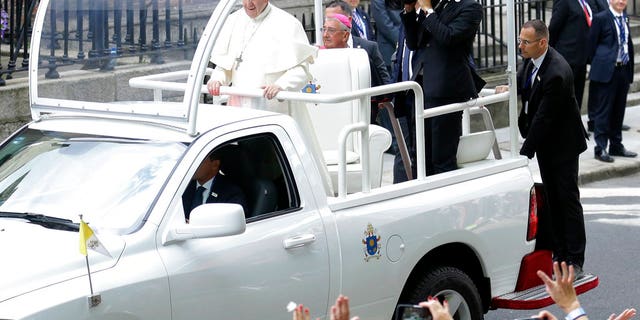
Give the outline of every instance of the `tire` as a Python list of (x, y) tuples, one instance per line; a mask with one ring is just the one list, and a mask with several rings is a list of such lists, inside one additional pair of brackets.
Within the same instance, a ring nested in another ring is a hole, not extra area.
[(483, 320), (483, 310), (480, 296), (477, 288), (469, 276), (459, 269), (452, 267), (439, 267), (434, 269), (430, 269), (407, 294), (408, 301), (400, 302), (415, 304), (426, 300), (428, 296), (438, 297), (440, 301), (447, 300), (449, 304), (449, 310), (452, 315), (454, 320)]

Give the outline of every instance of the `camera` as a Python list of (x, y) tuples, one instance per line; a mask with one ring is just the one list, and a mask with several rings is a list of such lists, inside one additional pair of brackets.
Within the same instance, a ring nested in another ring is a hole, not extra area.
[(428, 308), (425, 308), (418, 305), (404, 304), (399, 304), (396, 309), (396, 320), (432, 320), (432, 317)]

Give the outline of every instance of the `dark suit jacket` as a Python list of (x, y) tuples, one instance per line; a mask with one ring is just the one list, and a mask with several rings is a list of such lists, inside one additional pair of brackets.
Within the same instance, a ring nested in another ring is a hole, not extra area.
[[(412, 74), (407, 75), (408, 80), (422, 82), (422, 77), (418, 78), (422, 68), (421, 51), (411, 51), (408, 47), (405, 47), (405, 35), (403, 25), (400, 25), (398, 36), (398, 45), (392, 60), (392, 67), (391, 78), (393, 82), (399, 82), (403, 81), (403, 69), (402, 65), (405, 55), (409, 55), (413, 52), (410, 62)], [(411, 117), (414, 103), (412, 94), (408, 91), (404, 92), (399, 92), (394, 94), (394, 112), (397, 117)]]
[(354, 48), (362, 48), (367, 52), (369, 59), (371, 75), (371, 86), (373, 87), (381, 85), (386, 84), (392, 83), (392, 81), (382, 57), (376, 42), (370, 41), (362, 38), (356, 37), (352, 37), (353, 45)]
[(376, 23), (376, 41), (386, 65), (391, 67), (391, 57), (395, 51), (398, 43), (398, 31), (401, 24), (399, 13), (400, 13), (400, 9), (391, 9), (388, 5), (388, 0), (373, 0), (370, 2), (372, 15)]
[[(364, 25), (365, 25), (365, 30), (367, 38), (367, 40), (374, 41), (376, 40), (376, 36), (373, 29), (371, 22), (371, 19), (368, 13), (359, 7), (357, 8), (356, 9), (357, 13), (362, 17)], [(360, 34), (358, 32), (357, 28), (355, 21), (353, 21), (352, 24), (351, 32), (352, 36), (356, 37), (360, 37)], [(355, 18), (352, 19), (355, 20)]]
[[(242, 190), (236, 185), (223, 175), (217, 174), (215, 178), (211, 191), (206, 199), (206, 203), (235, 203), (241, 205), (247, 214), (247, 207), (246, 198)], [(182, 196), (184, 210), (186, 219), (189, 219), (190, 213), (190, 208), (196, 189), (196, 181), (194, 180), (190, 182)]]
[(401, 19), (405, 28), (407, 44), (410, 49), (415, 50), (423, 48), (421, 56), (423, 64), (423, 87), (425, 98), (458, 98), (462, 100), (475, 97), (477, 93), (474, 83), (472, 67), (469, 62), (472, 51), (473, 42), (483, 15), (481, 4), (474, 0), (447, 1), (442, 0), (435, 8), (435, 13), (425, 17), (424, 11), (419, 14), (416, 22), (416, 12), (405, 13), (401, 14)]
[(605, 10), (608, 10), (609, 6), (609, 2), (606, 0), (590, 0), (589, 3), (591, 7), (594, 16), (598, 13)]
[[(406, 37), (405, 38), (404, 26), (401, 25), (398, 31), (398, 45), (392, 63), (392, 71), (391, 76), (392, 82), (398, 82), (402, 81), (402, 61), (405, 54), (409, 54), (412, 50), (407, 47), (405, 53), (405, 49), (404, 45)], [(417, 76), (422, 71), (422, 66), (421, 51), (415, 51), (410, 62), (412, 74), (410, 75), (409, 80), (415, 81)]]
[[(578, 0), (554, 0), (551, 19), (549, 23), (549, 45), (558, 51), (570, 65), (583, 66), (587, 64), (589, 55), (587, 51), (589, 28), (584, 11)], [(586, 1), (592, 9), (592, 15), (593, 15), (595, 4), (595, 0), (590, 1)]]
[[(587, 135), (582, 122), (574, 91), (572, 71), (565, 59), (550, 46), (545, 57), (532, 84), (530, 89), (523, 88), (527, 78), (533, 68), (531, 59), (526, 60), (523, 67), (518, 72), (517, 79), (519, 92), (523, 99), (523, 104), (518, 121), (520, 131), (525, 140), (521, 149), (520, 153), (531, 158), (536, 152), (538, 159), (548, 163), (560, 163), (564, 161), (573, 159), (587, 148), (586, 139)], [(525, 99), (529, 94), (528, 112), (525, 113)]]
[[(610, 81), (613, 75), (619, 47), (617, 33), (613, 15), (610, 10), (605, 10), (595, 15), (589, 34), (589, 52), (591, 59), (591, 67), (589, 75), (589, 80), (606, 83)], [(632, 39), (627, 32), (628, 44), (629, 62), (626, 66), (629, 84), (633, 81), (634, 52)], [(625, 12), (624, 19), (628, 24), (628, 18)]]

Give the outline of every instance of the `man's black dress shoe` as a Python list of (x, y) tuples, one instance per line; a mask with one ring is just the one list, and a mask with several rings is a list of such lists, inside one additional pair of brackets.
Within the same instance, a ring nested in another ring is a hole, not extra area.
[(595, 159), (596, 159), (603, 162), (610, 163), (614, 162), (614, 159), (604, 150), (599, 153), (600, 154), (596, 153), (595, 155)]
[(583, 267), (577, 264), (570, 264), (573, 266), (574, 270), (575, 279), (577, 279), (581, 278), (584, 274)]
[(637, 156), (637, 153), (630, 151), (623, 147), (622, 149), (610, 150), (609, 154), (613, 156), (617, 156), (626, 157), (632, 158)]
[(624, 124), (621, 126), (621, 130), (623, 131), (626, 131), (630, 130), (630, 126)]

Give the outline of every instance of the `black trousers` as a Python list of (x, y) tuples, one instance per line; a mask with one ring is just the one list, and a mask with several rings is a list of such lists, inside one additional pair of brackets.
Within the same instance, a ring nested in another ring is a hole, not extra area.
[(622, 147), (622, 127), (626, 105), (627, 96), (630, 85), (627, 76), (627, 70), (624, 66), (615, 68), (611, 81), (606, 83), (591, 81), (590, 98), (593, 104), (589, 106), (593, 108), (592, 120), (594, 121), (595, 154), (599, 154), (603, 150), (607, 150), (608, 143), (610, 148), (620, 150)]
[[(457, 150), (459, 142), (459, 138), (462, 133), (462, 111), (425, 119), (425, 130), (424, 134), (425, 140), (425, 153), (426, 175), (432, 175), (457, 169)], [(453, 103), (466, 101), (468, 99), (462, 98), (429, 98), (425, 97), (425, 109), (427, 109)]]
[(586, 65), (570, 65), (573, 73), (574, 79), (574, 90), (577, 102), (580, 110), (582, 107), (586, 77)]
[(545, 189), (545, 199), (547, 199), (546, 216), (538, 217), (542, 229), (546, 229), (545, 234), (551, 236), (554, 260), (575, 264), (583, 266), (586, 241), (586, 237), (583, 213), (578, 186), (578, 155), (573, 159), (560, 162), (554, 159), (546, 159), (538, 154), (538, 162), (541, 176)]

